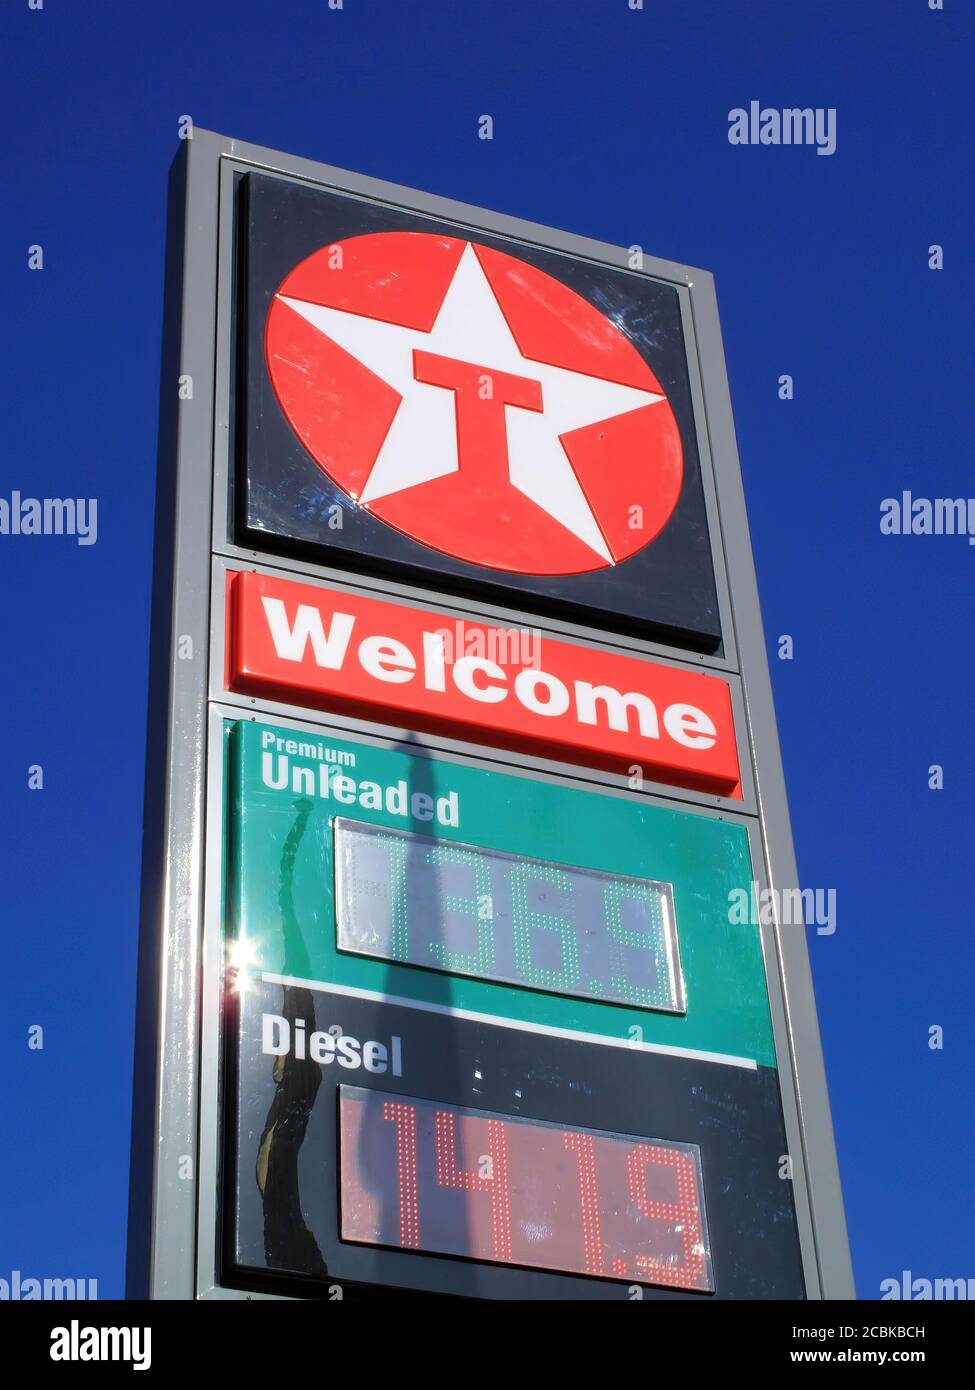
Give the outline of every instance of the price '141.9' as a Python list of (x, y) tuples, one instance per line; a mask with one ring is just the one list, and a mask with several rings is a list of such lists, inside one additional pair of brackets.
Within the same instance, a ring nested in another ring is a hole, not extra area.
[(696, 1146), (571, 1128), (347, 1086), (340, 1087), (341, 1239), (348, 1241), (683, 1289), (713, 1291), (699, 1153)]

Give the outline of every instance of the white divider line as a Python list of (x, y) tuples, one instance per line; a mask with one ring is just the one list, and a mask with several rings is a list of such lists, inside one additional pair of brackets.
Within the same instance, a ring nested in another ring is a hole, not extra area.
[(264, 972), (261, 977), (263, 982), (336, 994), (470, 1020), (488, 1025), (508, 1028), (536, 1035), (540, 1034), (632, 1050), (704, 1061), (756, 1071), (759, 1064), (753, 1059), (698, 1050), (660, 1045), (509, 1018), (446, 1005), (397, 996), (360, 988)]

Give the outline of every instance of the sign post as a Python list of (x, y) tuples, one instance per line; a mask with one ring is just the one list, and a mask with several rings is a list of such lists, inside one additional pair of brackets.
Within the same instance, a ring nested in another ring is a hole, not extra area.
[(506, 1299), (849, 1298), (853, 1289), (806, 946), (801, 930), (739, 909), (797, 881), (712, 281), (705, 273), (197, 131), (174, 167), (160, 489), (133, 1168), (130, 1293), (153, 1297), (342, 1299), (398, 1290)]

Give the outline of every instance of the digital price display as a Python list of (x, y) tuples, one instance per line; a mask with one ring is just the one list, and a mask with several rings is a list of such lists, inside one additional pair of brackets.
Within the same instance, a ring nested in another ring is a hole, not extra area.
[(755, 923), (730, 923), (728, 906), (755, 878), (748, 833), (740, 819), (602, 793), (373, 741), (246, 719), (228, 729), (227, 976), (224, 1204), (227, 1266), (237, 1280), (297, 1280), (291, 1291), (329, 1298), (329, 1289), (401, 1288), (463, 1297), (619, 1300), (635, 1285), (656, 1300), (802, 1298), (804, 1285), (792, 1188), (780, 1176), (785, 1134), (760, 932)]
[(333, 820), (337, 943), (340, 950), (481, 979), (680, 1014), (686, 1012), (677, 938), (672, 884), (626, 877), (337, 818)]
[(339, 1087), (341, 1239), (347, 1241), (448, 1254), (477, 1260), (711, 1292), (713, 1287), (698, 1147), (572, 1128), (343, 1085)]

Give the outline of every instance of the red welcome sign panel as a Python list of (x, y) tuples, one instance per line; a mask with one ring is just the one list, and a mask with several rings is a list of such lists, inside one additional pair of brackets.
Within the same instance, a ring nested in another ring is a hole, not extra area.
[(669, 666), (661, 662), (594, 649), (523, 630), (457, 620), (425, 608), (249, 572), (231, 572), (227, 579), (227, 686), (234, 691), (333, 712), (351, 714), (630, 775), (635, 767), (644, 779), (735, 798), (742, 797), (730, 685), (718, 676)]

